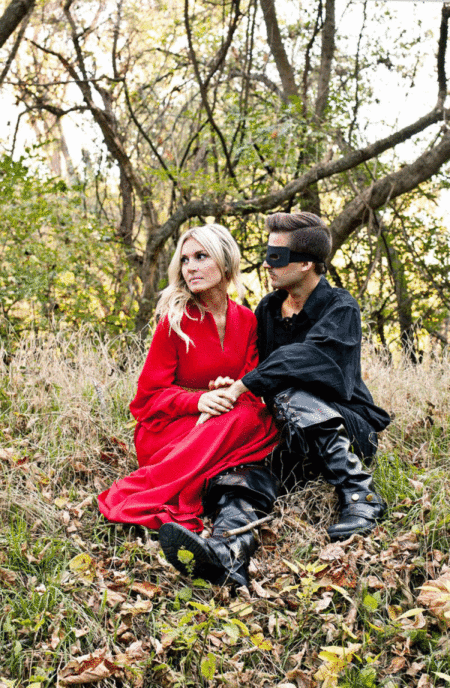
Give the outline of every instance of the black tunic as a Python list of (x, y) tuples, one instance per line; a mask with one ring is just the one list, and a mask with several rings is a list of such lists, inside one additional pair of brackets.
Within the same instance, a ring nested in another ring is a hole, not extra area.
[(307, 300), (301, 312), (290, 318), (282, 318), (281, 307), (288, 294), (285, 290), (278, 290), (265, 296), (256, 309), (260, 363), (256, 369), (244, 376), (242, 381), (254, 394), (265, 397), (268, 402), (278, 392), (292, 386), (307, 390), (331, 405), (344, 416), (349, 434), (359, 435), (362, 428), (366, 423), (377, 432), (383, 430), (390, 422), (389, 414), (373, 403), (373, 399), (361, 376), (361, 323), (359, 307), (356, 301), (346, 290), (332, 287), (322, 275), (319, 283)]

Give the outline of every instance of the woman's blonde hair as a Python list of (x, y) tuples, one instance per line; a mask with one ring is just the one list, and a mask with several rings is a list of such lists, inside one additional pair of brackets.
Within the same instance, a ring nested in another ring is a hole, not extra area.
[(217, 264), (223, 277), (229, 282), (233, 282), (240, 299), (244, 297), (245, 291), (240, 278), (240, 252), (236, 242), (228, 230), (220, 224), (213, 223), (193, 228), (185, 232), (180, 238), (168, 269), (168, 285), (162, 292), (156, 308), (156, 318), (168, 316), (169, 325), (186, 343), (187, 351), (192, 341), (181, 329), (181, 321), (184, 314), (190, 317), (187, 311), (187, 305), (192, 304), (197, 305), (203, 319), (205, 310), (199, 298), (190, 291), (183, 277), (181, 269), (181, 256), (184, 243), (189, 238), (195, 239), (204, 248)]

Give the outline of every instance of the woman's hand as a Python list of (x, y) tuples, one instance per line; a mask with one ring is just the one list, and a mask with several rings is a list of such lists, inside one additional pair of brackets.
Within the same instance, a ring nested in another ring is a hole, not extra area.
[(196, 426), (200, 425), (204, 423), (212, 417), (209, 413), (201, 413), (201, 414), (197, 422), (196, 421)]
[[(231, 378), (219, 378), (215, 381), (210, 382), (209, 386), (218, 382), (231, 380), (228, 387), (224, 387), (204, 394), (200, 397), (198, 404), (198, 408), (201, 413), (196, 425), (200, 425), (204, 423), (213, 416), (221, 415), (231, 409), (241, 394), (250, 390), (243, 384), (241, 380), (236, 381), (232, 381)], [(221, 393), (218, 399), (208, 396), (215, 394)], [(224, 410), (217, 410), (219, 402)], [(216, 409), (213, 411), (208, 409)]]
[(225, 392), (227, 392), (229, 388), (220, 388), (202, 394), (198, 402), (198, 410), (202, 413), (207, 413), (212, 416), (216, 416), (225, 413), (233, 408), (234, 402), (229, 398), (225, 396)]
[(209, 390), (212, 390), (224, 387), (228, 387), (234, 383), (235, 381), (229, 377), (225, 377), (219, 376), (216, 380), (212, 380), (210, 381), (208, 386)]

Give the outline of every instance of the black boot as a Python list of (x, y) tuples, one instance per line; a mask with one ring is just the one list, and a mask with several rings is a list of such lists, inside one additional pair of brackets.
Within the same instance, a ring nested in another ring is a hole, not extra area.
[[(247, 570), (250, 558), (256, 549), (257, 541), (252, 530), (237, 535), (227, 536), (228, 531), (248, 525), (270, 511), (277, 496), (278, 483), (266, 466), (252, 464), (240, 467), (229, 472), (214, 477), (210, 482), (204, 502), (205, 514), (215, 511), (212, 537), (205, 539), (177, 524), (165, 524), (160, 528), (159, 535), (161, 546), (168, 560), (185, 575), (202, 578), (216, 584), (248, 585), (248, 577)], [(189, 562), (182, 550), (193, 553), (193, 559)]]
[(356, 533), (367, 534), (376, 527), (377, 521), (381, 519), (386, 509), (386, 504), (375, 491), (372, 476), (365, 470), (359, 458), (351, 451), (350, 442), (344, 426), (338, 419), (332, 419), (313, 428), (308, 428), (308, 435), (313, 437), (312, 441), (323, 463), (322, 468), (325, 479), (336, 488), (340, 506), (340, 518), (338, 523), (327, 528), (331, 541), (344, 540)]

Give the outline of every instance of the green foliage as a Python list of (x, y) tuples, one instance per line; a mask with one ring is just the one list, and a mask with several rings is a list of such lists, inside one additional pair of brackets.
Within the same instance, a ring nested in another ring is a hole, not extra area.
[(4, 155), (0, 160), (0, 333), (4, 335), (18, 334), (26, 330), (36, 332), (62, 328), (77, 329), (84, 324), (89, 324), (98, 329), (115, 333), (128, 329), (135, 309), (126, 294), (128, 275), (122, 249), (115, 239), (113, 229), (83, 208), (81, 188), (70, 188), (61, 180), (50, 178), (40, 178), (23, 158), (16, 162)]

